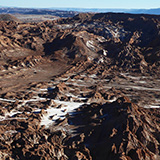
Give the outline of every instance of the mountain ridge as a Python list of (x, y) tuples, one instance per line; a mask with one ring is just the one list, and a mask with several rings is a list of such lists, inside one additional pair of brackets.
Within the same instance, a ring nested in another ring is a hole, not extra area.
[[(77, 12), (75, 13), (82, 12), (90, 12), (103, 13), (107, 12), (122, 13), (140, 14), (151, 14), (160, 15), (160, 8), (143, 9), (131, 9), (115, 8), (117, 9), (111, 8), (69, 8), (61, 7), (63, 8), (58, 7), (44, 8), (33, 8), (35, 7), (29, 8), (13, 7), (6, 7), (0, 6), (0, 13), (20, 13), (29, 14), (31, 10), (32, 12), (37, 11), (36, 15), (37, 14), (41, 13), (39, 12), (45, 12), (43, 11), (49, 12), (45, 14), (53, 14), (53, 12), (59, 12), (57, 11), (66, 12)], [(28, 10), (29, 12), (26, 11)]]

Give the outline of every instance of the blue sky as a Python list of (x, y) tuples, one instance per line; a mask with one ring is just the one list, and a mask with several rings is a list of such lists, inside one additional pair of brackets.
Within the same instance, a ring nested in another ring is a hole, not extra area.
[(154, 8), (160, 8), (160, 0), (0, 0), (0, 6), (20, 7), (28, 7), (45, 8), (60, 7), (60, 8), (64, 7), (73, 8), (120, 8), (131, 9), (136, 8), (134, 9), (147, 8), (145, 9)]

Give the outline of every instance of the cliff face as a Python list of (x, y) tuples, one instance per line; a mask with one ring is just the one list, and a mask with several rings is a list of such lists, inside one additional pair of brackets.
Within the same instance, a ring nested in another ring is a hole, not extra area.
[(159, 37), (160, 16), (142, 15), (120, 14), (107, 13), (103, 14), (88, 14), (79, 14), (72, 18), (60, 19), (53, 21), (47, 21), (39, 23), (22, 23), (15, 21), (0, 21), (0, 96), (0, 159), (19, 159), (26, 160), (30, 159), (87, 160), (121, 159), (122, 160), (155, 160), (160, 159), (159, 147), (160, 139), (159, 133), (160, 129), (159, 109), (160, 103), (160, 83), (159, 79), (160, 71), (160, 59), (159, 48), (160, 44)]

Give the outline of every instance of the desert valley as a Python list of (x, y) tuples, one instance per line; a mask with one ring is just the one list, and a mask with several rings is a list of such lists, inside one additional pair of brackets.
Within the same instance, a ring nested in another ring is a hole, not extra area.
[(30, 159), (39, 160), (112, 160), (156, 160), (160, 159), (160, 56), (160, 16), (156, 15), (113, 13), (79, 13), (71, 12), (69, 16), (61, 17), (57, 15), (44, 19), (34, 21), (21, 16), (9, 15), (4, 14), (0, 15), (0, 106), (0, 159), (17, 160), (26, 160)]

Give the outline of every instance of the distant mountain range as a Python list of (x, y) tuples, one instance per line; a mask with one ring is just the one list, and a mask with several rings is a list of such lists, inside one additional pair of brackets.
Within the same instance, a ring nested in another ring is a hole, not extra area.
[(124, 13), (141, 14), (149, 14), (160, 15), (160, 8), (152, 9), (106, 9), (108, 8), (104, 9), (92, 8), (93, 9), (85, 8), (24, 8), (10, 7), (6, 7), (0, 6), (0, 13), (4, 13), (15, 14), (15, 13), (22, 14), (42, 14), (51, 15), (55, 15), (55, 14), (61, 17), (62, 14), (64, 18), (65, 17), (71, 17), (80, 12), (92, 12), (103, 13), (107, 12)]
[(76, 11), (71, 11), (56, 9), (49, 9), (33, 8), (25, 8), (9, 7), (0, 7), (0, 14), (17, 14), (32, 15), (50, 15), (60, 17), (72, 17), (76, 15), (77, 14), (79, 13)]
[(108, 12), (123, 13), (127, 13), (138, 14), (151, 14), (160, 15), (160, 8), (152, 9), (106, 9), (108, 8), (104, 9), (92, 8), (91, 9), (87, 8), (52, 8), (50, 9), (55, 9), (69, 11), (85, 12), (96, 12), (101, 13), (99, 12), (103, 13)]

